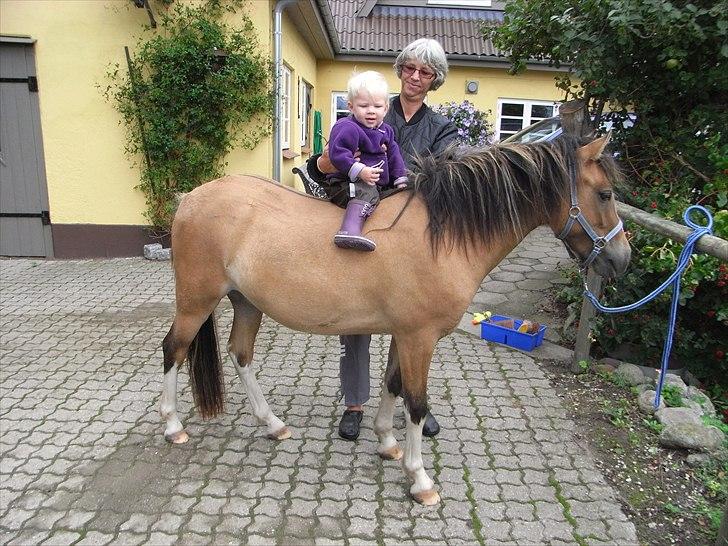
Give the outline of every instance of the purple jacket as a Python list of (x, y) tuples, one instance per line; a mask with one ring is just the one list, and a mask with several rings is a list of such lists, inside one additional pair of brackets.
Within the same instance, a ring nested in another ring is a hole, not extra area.
[[(339, 174), (330, 175), (331, 178), (339, 178), (343, 175), (353, 182), (357, 180), (359, 174), (365, 166), (380, 166), (383, 170), (378, 183), (379, 187), (391, 184), (406, 183), (406, 167), (398, 146), (395, 140), (393, 128), (384, 122), (378, 128), (368, 128), (358, 122), (353, 116), (338, 120), (334, 125), (331, 131), (329, 143), (329, 156), (332, 163), (338, 170)], [(358, 149), (361, 153), (358, 163), (354, 159), (354, 153)], [(387, 151), (382, 150), (382, 144), (386, 145)]]

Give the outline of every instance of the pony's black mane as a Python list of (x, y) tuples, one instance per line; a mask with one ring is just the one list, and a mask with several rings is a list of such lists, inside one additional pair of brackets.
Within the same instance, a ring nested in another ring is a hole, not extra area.
[[(480, 241), (485, 243), (493, 237), (523, 236), (523, 219), (529, 224), (534, 217), (544, 222), (554, 209), (562, 206), (569, 199), (571, 167), (578, 178), (577, 148), (584, 143), (573, 137), (563, 136), (550, 142), (525, 144), (499, 144), (484, 148), (449, 147), (437, 156), (428, 155), (415, 158), (412, 188), (423, 198), (429, 213), (429, 229), (434, 250), (446, 242), (460, 245)], [(609, 177), (618, 171), (610, 154), (604, 154), (600, 162)]]

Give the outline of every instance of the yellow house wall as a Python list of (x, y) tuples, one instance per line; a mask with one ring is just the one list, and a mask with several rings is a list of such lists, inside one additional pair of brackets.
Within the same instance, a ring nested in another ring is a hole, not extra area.
[[(125, 45), (129, 46), (132, 54), (143, 24), (150, 23), (146, 11), (135, 8), (130, 0), (103, 0), (85, 1), (63, 0), (0, 0), (0, 34), (26, 35), (36, 40), (34, 47), (39, 85), (40, 114), (51, 216), (53, 223), (125, 225), (146, 224), (144, 195), (135, 188), (139, 182), (139, 168), (124, 154), (125, 130), (112, 104), (105, 101), (97, 85), (107, 86), (106, 73), (109, 65), (118, 63), (121, 71), (126, 71)], [(230, 154), (227, 172), (245, 172), (270, 176), (272, 166), (271, 141), (268, 137), (253, 151), (237, 149)], [(272, 2), (256, 0), (248, 3), (250, 15), (259, 33), (261, 46), (266, 53), (271, 51)]]
[[(250, 150), (237, 146), (226, 157), (227, 165), (224, 170), (229, 174), (252, 174), (267, 177), (271, 176), (273, 163), (272, 152), (272, 134), (260, 142), (254, 149)], [(275, 2), (271, 0), (250, 0), (247, 4), (247, 13), (252, 22), (257, 33), (261, 52), (266, 52), (272, 62), (272, 30), (273, 20), (272, 13)], [(231, 15), (226, 22), (231, 26), (235, 26), (235, 16)]]
[[(297, 155), (291, 159), (282, 158), (281, 182), (286, 185), (295, 187), (300, 190), (304, 190), (299, 178), (294, 176), (291, 170), (294, 166), (300, 165), (309, 157), (309, 153), (301, 150), (300, 125), (302, 110), (299, 100), (299, 83), (302, 78), (314, 87), (313, 98), (314, 110), (319, 93), (317, 85), (317, 61), (303, 39), (284, 11), (282, 32), (283, 42), (283, 61), (291, 71), (291, 134), (289, 151)], [(313, 123), (313, 115), (311, 112), (310, 117), (311, 128)]]
[[(0, 34), (26, 35), (36, 40), (34, 47), (39, 85), (40, 113), (51, 216), (54, 223), (125, 225), (146, 224), (144, 195), (135, 188), (139, 182), (139, 168), (124, 154), (125, 130), (112, 104), (105, 101), (98, 86), (105, 87), (107, 67), (117, 63), (122, 71), (126, 71), (125, 44), (133, 50), (143, 25), (148, 23), (147, 11), (135, 8), (129, 0), (76, 1), (72, 0), (0, 0)], [(321, 111), (324, 136), (328, 136), (331, 123), (331, 93), (345, 91), (346, 82), (353, 70), (378, 70), (386, 76), (393, 92), (399, 91), (399, 83), (392, 69), (392, 59), (381, 62), (348, 62), (316, 60), (285, 12), (283, 18), (283, 61), (292, 71), (291, 102), (291, 150), (297, 157), (282, 160), (281, 177), (284, 184), (303, 189), (290, 170), (310, 157), (300, 146), (299, 125), (298, 83), (302, 77), (313, 86), (313, 109)], [(529, 71), (519, 76), (509, 76), (504, 69), (453, 67), (445, 84), (427, 97), (430, 105), (467, 99), (483, 110), (491, 110), (493, 122), (498, 98), (555, 100), (561, 97), (553, 82), (554, 72)], [(273, 170), (272, 137), (267, 137), (253, 151), (237, 147), (228, 155), (226, 172), (270, 176)], [(248, 1), (248, 12), (258, 33), (261, 50), (272, 54), (272, 20), (273, 0)], [(477, 80), (481, 86), (477, 95), (465, 94), (465, 80)], [(232, 16), (228, 22), (234, 25), (236, 20)]]
[[(439, 89), (428, 94), (427, 103), (432, 106), (451, 101), (461, 102), (466, 99), (482, 111), (491, 110), (489, 118), (493, 124), (496, 120), (498, 98), (557, 101), (562, 99), (562, 92), (554, 86), (556, 72), (529, 70), (517, 76), (508, 75), (506, 68), (487, 68), (451, 67), (446, 81)], [(319, 90), (316, 94), (315, 108), (322, 112), (324, 134), (330, 129), (332, 124), (331, 107), (331, 92), (346, 92), (346, 82), (353, 71), (376, 70), (384, 74), (389, 83), (391, 92), (399, 92), (400, 83), (392, 67), (393, 60), (385, 62), (336, 62), (320, 61), (318, 73)], [(478, 94), (465, 94), (465, 83), (468, 79), (479, 82)]]

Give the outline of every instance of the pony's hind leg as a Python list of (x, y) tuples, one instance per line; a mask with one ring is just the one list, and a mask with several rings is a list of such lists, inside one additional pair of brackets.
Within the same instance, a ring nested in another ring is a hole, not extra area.
[(160, 408), (160, 413), (166, 424), (164, 434), (165, 439), (172, 443), (186, 443), (189, 439), (188, 433), (186, 433), (177, 413), (177, 385), (178, 365), (173, 361), (168, 370), (165, 362), (165, 371), (163, 379), (163, 385)]
[(393, 433), (393, 420), (396, 398), (401, 392), (401, 379), (395, 339), (392, 338), (389, 350), (387, 367), (384, 380), (382, 385), (380, 403), (374, 422), (374, 430), (379, 439), (377, 451), (381, 458), (388, 460), (400, 460), (404, 452), (398, 445)]
[(292, 436), (286, 424), (273, 414), (264, 396), (253, 371), (251, 364), (253, 359), (254, 343), (262, 318), (262, 313), (245, 298), (240, 292), (232, 291), (228, 295), (234, 309), (233, 323), (227, 348), (231, 359), (239, 376), (245, 387), (254, 415), (259, 423), (267, 425), (267, 437), (277, 440), (283, 440)]
[[(189, 439), (177, 414), (177, 388), (178, 368), (184, 361), (187, 355), (190, 344), (197, 334), (200, 328), (206, 321), (205, 316), (182, 314), (178, 312), (171, 327), (162, 344), (164, 357), (164, 373), (160, 407), (160, 413), (166, 424), (164, 435), (166, 440), (172, 443), (185, 443)], [(212, 320), (208, 315), (207, 320)]]

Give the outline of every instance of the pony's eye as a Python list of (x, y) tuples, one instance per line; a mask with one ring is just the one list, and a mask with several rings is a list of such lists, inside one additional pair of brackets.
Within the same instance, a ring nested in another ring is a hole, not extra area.
[(599, 194), (600, 199), (604, 201), (610, 201), (613, 195), (612, 191), (606, 190), (608, 191), (600, 191)]

